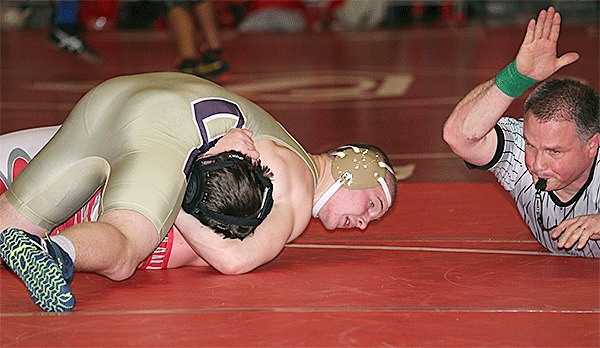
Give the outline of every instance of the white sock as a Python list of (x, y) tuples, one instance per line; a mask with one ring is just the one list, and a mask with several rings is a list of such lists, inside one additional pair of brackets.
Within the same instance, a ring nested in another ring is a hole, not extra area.
[(69, 256), (73, 262), (75, 262), (76, 252), (73, 243), (66, 237), (62, 235), (58, 234), (59, 235), (51, 236), (50, 239), (61, 247)]

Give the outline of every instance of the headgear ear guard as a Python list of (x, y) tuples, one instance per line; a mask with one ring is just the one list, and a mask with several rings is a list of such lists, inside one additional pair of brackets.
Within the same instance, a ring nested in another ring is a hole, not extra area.
[(368, 149), (355, 146), (342, 146), (332, 153), (333, 157), (332, 166), (331, 170), (333, 177), (337, 179), (325, 192), (314, 205), (312, 212), (313, 217), (317, 217), (320, 210), (339, 188), (344, 187), (351, 190), (360, 190), (374, 188), (380, 185), (383, 189), (389, 206), (391, 205), (392, 199), (390, 191), (385, 180), (386, 170), (394, 175), (394, 171), (386, 164), (376, 152)]
[(183, 200), (182, 207), (185, 212), (196, 217), (201, 214), (206, 215), (215, 220), (221, 223), (231, 225), (255, 227), (259, 225), (266, 217), (269, 213), (273, 205), (272, 191), (273, 187), (270, 179), (262, 175), (260, 177), (260, 181), (263, 187), (262, 201), (258, 215), (254, 218), (250, 217), (241, 217), (222, 214), (212, 211), (205, 207), (207, 192), (204, 191), (210, 172), (234, 166), (236, 161), (244, 161), (243, 155), (236, 153), (229, 153), (226, 160), (220, 161), (215, 161), (217, 156), (212, 156), (196, 160), (192, 166), (189, 177), (185, 195)]

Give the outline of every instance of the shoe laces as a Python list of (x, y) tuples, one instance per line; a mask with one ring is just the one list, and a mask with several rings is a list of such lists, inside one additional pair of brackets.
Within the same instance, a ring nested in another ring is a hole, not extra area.
[[(49, 255), (50, 255), (49, 248), (48, 250), (47, 242), (42, 239), (41, 237), (34, 235), (30, 235), (29, 237), (35, 246), (36, 246), (40, 249), (45, 253)], [(39, 239), (39, 243), (38, 241)]]
[(74, 52), (80, 53), (85, 49), (85, 45), (81, 39), (77, 36), (68, 34), (61, 30), (56, 30), (53, 34), (57, 37), (59, 41), (58, 43), (61, 48), (66, 48)]
[[(73, 275), (72, 265), (70, 268), (66, 265), (74, 263), (70, 259), (69, 255), (64, 251), (61, 247), (51, 240), (49, 234), (46, 233), (44, 240), (43, 240), (45, 247), (41, 247), (46, 253), (56, 261), (64, 276), (66, 280), (70, 283), (72, 279)], [(69, 262), (64, 258), (69, 258)]]

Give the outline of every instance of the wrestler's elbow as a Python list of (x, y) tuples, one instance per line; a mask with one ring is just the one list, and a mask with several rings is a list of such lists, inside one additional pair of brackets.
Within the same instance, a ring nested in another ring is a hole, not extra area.
[(219, 262), (211, 265), (221, 273), (227, 275), (238, 275), (250, 272), (274, 259), (277, 254), (265, 253), (261, 254), (260, 252), (252, 251), (254, 252), (247, 253), (241, 252), (234, 255), (230, 255)]
[(216, 270), (225, 275), (238, 275), (246, 273), (252, 271), (255, 267), (251, 261), (245, 259), (237, 255), (218, 260), (214, 260), (211, 264)]

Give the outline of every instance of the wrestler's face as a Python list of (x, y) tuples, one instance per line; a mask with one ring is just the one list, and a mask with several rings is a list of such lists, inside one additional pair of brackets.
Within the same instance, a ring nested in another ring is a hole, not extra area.
[(577, 128), (573, 122), (563, 121), (553, 121), (541, 122), (535, 117), (528, 113), (525, 118), (524, 127), (524, 135), (526, 143), (525, 150), (525, 158), (526, 166), (536, 182), (540, 178), (547, 179), (547, 191), (558, 191), (566, 189), (572, 192), (576, 192), (584, 185), (588, 178), (589, 170), (592, 165), (597, 151), (599, 134), (597, 134), (585, 143), (578, 137)]
[(321, 221), (326, 229), (331, 230), (338, 228), (354, 228), (365, 229), (371, 221), (381, 218), (387, 211), (389, 207), (382, 187), (379, 186), (374, 188), (362, 190), (351, 190), (341, 187), (323, 207), (318, 214)]

